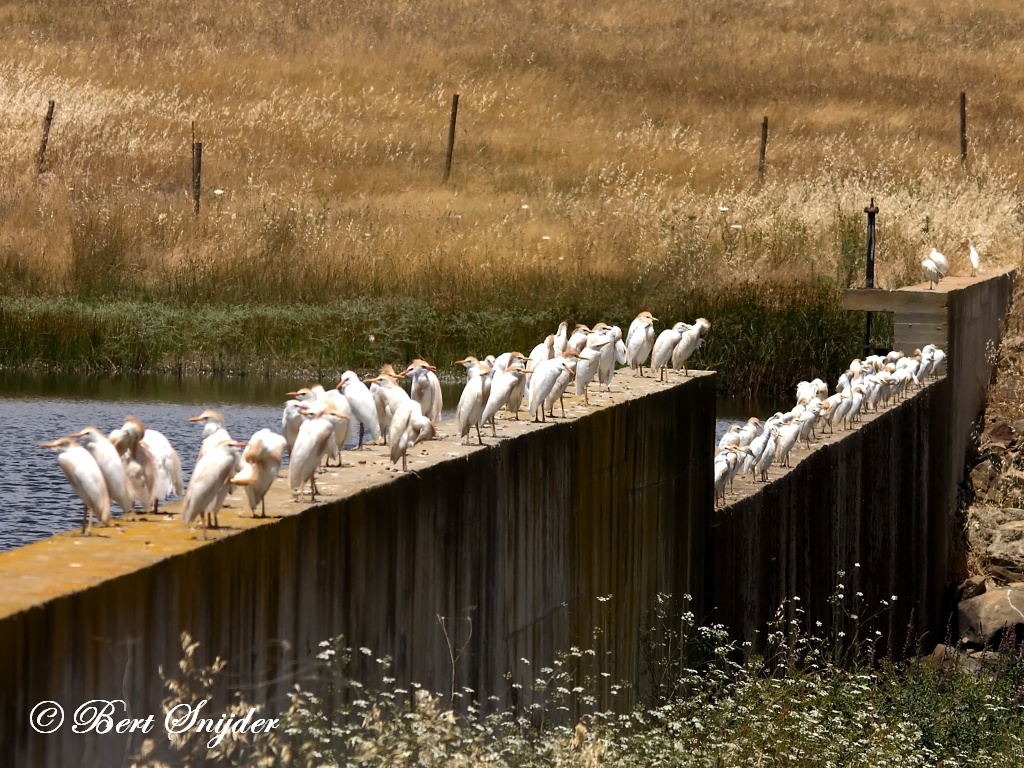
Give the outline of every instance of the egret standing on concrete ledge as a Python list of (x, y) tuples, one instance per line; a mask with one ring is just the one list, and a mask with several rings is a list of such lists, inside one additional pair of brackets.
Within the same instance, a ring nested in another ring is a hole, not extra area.
[(424, 416), (421, 406), (417, 401), (411, 399), (402, 403), (398, 408), (393, 418), (390, 428), (390, 456), (392, 463), (396, 463), (401, 456), (404, 472), (408, 471), (407, 466), (407, 451), (421, 441), (431, 439), (434, 435), (434, 425)]
[(935, 262), (929, 257), (925, 257), (921, 263), (925, 279), (929, 282), (929, 290), (933, 289), (933, 285), (942, 279), (942, 274)]
[(104, 525), (110, 519), (110, 498), (103, 475), (95, 460), (87, 450), (70, 438), (64, 437), (55, 441), (42, 443), (40, 447), (49, 448), (57, 453), (59, 465), (81, 500), (84, 508), (82, 528), (82, 533), (88, 533), (94, 513)]
[(657, 319), (648, 311), (643, 311), (632, 322), (626, 336), (625, 344), (627, 352), (627, 360), (632, 370), (639, 376), (643, 376), (642, 369), (653, 349), (656, 338), (656, 334), (653, 324)]
[(125, 514), (133, 513), (133, 498), (128, 489), (125, 469), (117, 450), (107, 437), (98, 428), (89, 426), (70, 436), (81, 444), (93, 457), (103, 475), (111, 500), (117, 503)]

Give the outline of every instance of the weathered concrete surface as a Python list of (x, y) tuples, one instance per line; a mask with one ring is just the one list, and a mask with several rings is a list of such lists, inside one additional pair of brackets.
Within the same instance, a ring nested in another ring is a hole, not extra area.
[[(884, 612), (886, 634), (889, 642), (902, 643), (909, 626), (929, 644), (942, 641), (954, 609), (951, 587), (966, 576), (964, 551), (957, 545), (957, 489), (964, 476), (966, 454), (992, 372), (993, 354), (1012, 294), (1013, 271), (983, 277), (946, 278), (932, 291), (924, 284), (894, 291), (848, 291), (843, 302), (848, 309), (890, 311), (896, 314), (896, 348), (908, 353), (929, 342), (948, 352), (942, 379), (838, 441), (827, 441), (757, 493), (740, 498), (713, 517), (710, 579), (714, 617), (757, 646), (763, 646), (763, 631), (786, 599), (796, 596), (811, 628), (820, 620), (823, 631), (851, 629), (855, 623), (828, 599), (842, 592), (846, 610), (864, 618), (896, 594), (896, 609)], [(783, 615), (793, 616), (797, 606), (789, 603)], [(846, 572), (837, 591), (838, 572)]]
[(64, 535), (0, 555), (0, 574), (8, 588), (0, 597), (0, 765), (119, 765), (139, 740), (72, 734), (69, 723), (51, 736), (35, 735), (26, 721), (33, 704), (48, 698), (70, 710), (91, 698), (126, 699), (134, 716), (161, 715), (159, 665), (171, 669), (180, 657), (179, 632), (188, 629), (202, 644), (197, 660), (206, 664), (218, 655), (230, 661), (229, 680), (254, 700), (281, 698), (325, 639), (343, 632), (349, 644), (395, 657), (394, 676), (448, 694), (453, 668), (440, 623), (443, 616), (454, 644), (467, 644), (455, 668), (455, 687), (470, 686), (482, 697), (507, 693), (506, 671), (525, 683), (570, 644), (591, 645), (593, 627), (602, 627), (597, 651), (613, 651), (607, 670), (616, 678), (634, 679), (639, 661), (636, 629), (659, 591), (693, 595), (695, 611), (703, 611), (707, 516), (711, 512), (715, 380), (710, 373), (664, 385), (617, 375), (612, 395), (591, 396), (592, 409), (571, 405), (568, 419), (544, 426), (499, 421), (500, 441), (480, 449), (447, 437), (416, 448), (409, 464), (416, 474), (396, 475), (380, 447), (345, 454), (347, 465), (320, 478), (326, 501), (312, 508), (291, 502), (286, 491), (274, 490), (267, 521), (252, 520), (237, 497), (211, 542), (202, 542), (176, 518), (122, 523), (92, 536)]
[[(949, 500), (946, 482), (934, 480), (948, 470), (951, 453), (934, 439), (933, 424), (945, 416), (950, 382), (945, 377), (836, 440), (822, 442), (787, 472), (772, 471), (772, 480), (757, 493), (743, 497), (715, 515), (712, 526), (711, 584), (715, 620), (736, 631), (740, 638), (763, 648), (765, 628), (785, 599), (798, 596), (800, 605), (789, 604), (784, 615), (793, 618), (796, 607), (803, 608), (811, 627), (821, 620), (824, 632), (833, 628), (837, 613), (829, 600), (842, 582), (843, 605), (853, 608), (857, 592), (864, 593), (857, 613), (866, 616), (897, 594), (896, 610), (886, 613), (888, 635), (901, 641), (912, 610), (918, 627), (931, 629), (939, 624), (947, 551), (928, 535), (935, 520), (943, 520)], [(840, 570), (847, 574), (837, 581)]]

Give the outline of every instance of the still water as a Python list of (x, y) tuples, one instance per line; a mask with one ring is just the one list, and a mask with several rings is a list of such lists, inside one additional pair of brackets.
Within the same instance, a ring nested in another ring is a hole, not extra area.
[[(94, 377), (0, 372), (0, 511), (0, 551), (20, 546), (81, 525), (81, 505), (58, 465), (56, 455), (38, 445), (91, 425), (107, 432), (121, 426), (126, 415), (136, 415), (147, 427), (161, 431), (181, 454), (186, 485), (201, 441), (201, 426), (186, 420), (210, 407), (223, 414), (229, 431), (238, 439), (245, 439), (261, 427), (280, 431), (282, 408), (287, 391), (314, 383), (307, 380), (150, 377)], [(718, 437), (732, 421), (743, 421), (754, 415), (764, 418), (777, 410), (776, 403), (761, 401), (719, 400)], [(443, 393), (446, 406), (442, 419), (451, 419), (463, 385), (445, 384)], [(358, 439), (354, 430), (349, 441)]]

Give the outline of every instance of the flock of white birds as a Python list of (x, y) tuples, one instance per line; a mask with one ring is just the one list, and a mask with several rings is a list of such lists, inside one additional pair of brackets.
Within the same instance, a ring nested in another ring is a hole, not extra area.
[[(189, 420), (203, 425), (201, 443), (188, 486), (184, 489), (181, 458), (164, 435), (130, 416), (108, 436), (94, 426), (41, 445), (58, 453), (58, 464), (83, 503), (83, 532), (88, 532), (95, 518), (104, 525), (110, 521), (112, 501), (125, 512), (159, 510), (160, 502), (183, 494), (182, 519), (187, 526), (199, 519), (205, 538), (207, 525), (218, 526), (217, 515), (234, 486), (244, 488), (252, 514), (265, 515), (264, 499), (288, 456), (286, 481), (296, 501), (302, 501), (307, 488), (311, 502), (318, 496), (316, 475), (332, 462), (341, 467), (341, 451), (352, 428), (359, 428), (358, 448), (366, 441), (382, 440), (394, 465), (401, 459), (403, 471), (408, 471), (407, 452), (417, 443), (434, 438), (442, 410), (442, 391), (435, 366), (417, 358), (399, 373), (386, 364), (376, 376), (364, 380), (347, 370), (334, 390), (317, 385), (288, 393), (279, 432), (262, 428), (245, 441), (233, 439), (221, 414), (209, 409)], [(589, 405), (588, 390), (593, 385), (609, 391), (617, 365), (627, 366), (640, 377), (647, 362), (663, 381), (666, 369), (681, 370), (688, 376), (687, 363), (712, 325), (702, 317), (691, 324), (679, 322), (656, 335), (652, 313), (640, 312), (624, 335), (619, 327), (600, 322), (591, 327), (578, 324), (570, 335), (565, 321), (527, 356), (515, 351), (480, 359), (471, 356), (455, 362), (464, 366), (468, 377), (456, 410), (455, 427), (460, 439), (483, 441), (481, 427), (489, 424), (496, 437), (495, 416), (504, 409), (518, 420), (524, 399), (534, 422), (553, 418), (556, 403), (565, 415), (563, 398), (569, 387)], [(408, 391), (399, 381), (409, 381)]]
[(819, 378), (797, 384), (795, 406), (786, 413), (778, 412), (763, 422), (754, 416), (744, 424), (733, 424), (719, 441), (714, 464), (715, 507), (725, 503), (727, 489), (732, 490), (735, 477), (750, 474), (754, 481), (767, 482), (769, 469), (774, 465), (791, 466), (790, 454), (800, 444), (809, 450), (819, 431), (851, 430), (860, 421), (865, 411), (876, 411), (901, 400), (911, 388), (921, 388), (927, 377), (936, 375), (946, 356), (942, 350), (933, 345), (927, 345), (908, 356), (899, 351), (853, 360), (849, 368), (838, 378), (833, 395), (829, 396), (827, 384)]

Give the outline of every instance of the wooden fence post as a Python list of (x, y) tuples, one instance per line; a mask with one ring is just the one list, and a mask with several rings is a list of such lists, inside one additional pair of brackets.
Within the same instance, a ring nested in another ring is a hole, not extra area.
[(766, 114), (763, 119), (760, 149), (759, 166), (759, 172), (758, 174), (759, 180), (763, 179), (766, 163), (766, 150), (768, 138), (768, 117)]
[(962, 166), (966, 171), (967, 165), (967, 154), (968, 150), (967, 135), (967, 122), (966, 99), (966, 92), (962, 91), (960, 95), (960, 134), (961, 162)]
[(49, 134), (53, 118), (55, 106), (55, 101), (50, 99), (44, 122), (40, 147), (37, 156), (37, 169), (39, 174), (43, 173), (44, 167), (45, 154), (47, 147)]
[(459, 98), (459, 94), (453, 94), (450, 122), (448, 141), (446, 156), (445, 169), (443, 181), (447, 182), (450, 175), (452, 160), (456, 131), (456, 123)]
[(195, 215), (198, 215), (200, 208), (201, 175), (202, 153), (202, 142), (193, 142), (193, 151), (192, 180), (193, 211)]

